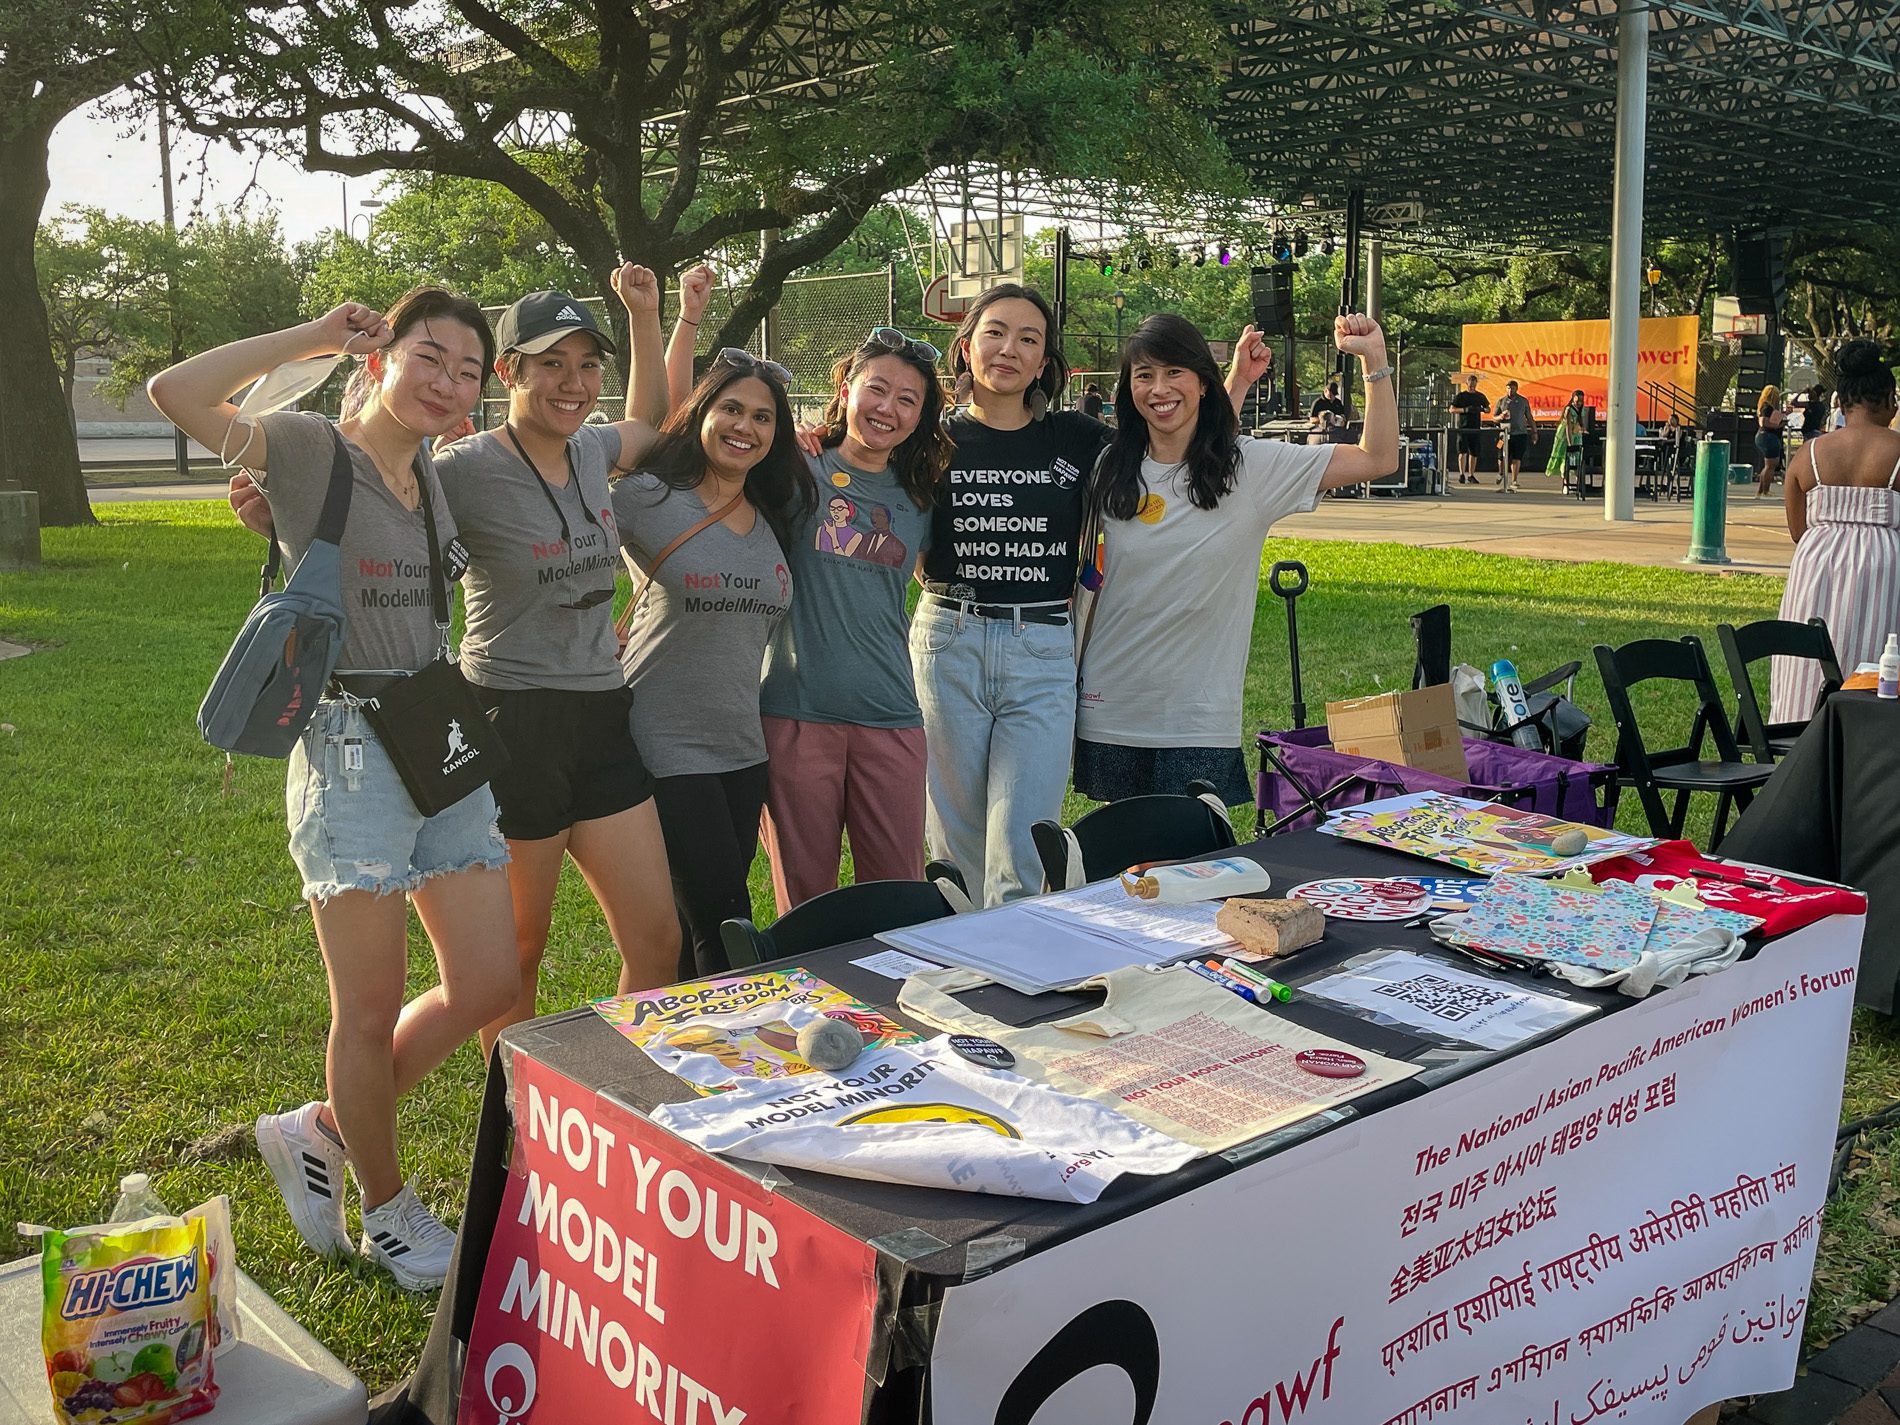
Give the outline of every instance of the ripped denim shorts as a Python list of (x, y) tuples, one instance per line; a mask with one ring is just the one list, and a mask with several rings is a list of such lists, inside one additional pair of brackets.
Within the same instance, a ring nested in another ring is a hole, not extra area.
[(291, 753), (286, 788), (286, 808), (291, 855), (303, 879), (303, 896), (322, 902), (346, 890), (366, 890), (378, 895), (411, 891), (432, 877), (477, 868), (502, 868), (509, 859), (506, 843), (497, 827), (493, 792), (487, 785), (434, 817), (422, 817), (360, 708), (342, 701), (325, 700)]

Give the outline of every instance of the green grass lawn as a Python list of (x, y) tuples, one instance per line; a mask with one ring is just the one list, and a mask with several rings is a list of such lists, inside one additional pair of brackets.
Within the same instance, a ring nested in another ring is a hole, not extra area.
[[(411, 1366), (434, 1299), (403, 1294), (380, 1273), (317, 1262), (300, 1246), (248, 1136), (255, 1115), (295, 1105), (320, 1092), (327, 1001), (322, 970), (285, 844), (281, 763), (240, 759), (226, 795), (224, 757), (199, 741), (193, 719), (199, 696), (254, 595), (259, 544), (211, 503), (102, 505), (98, 529), (45, 531), (41, 572), (0, 576), (0, 636), (39, 651), (0, 665), (0, 976), (0, 1064), (0, 1243), (21, 1253), (15, 1220), (71, 1225), (105, 1215), (122, 1172), (148, 1169), (173, 1207), (230, 1192), (242, 1263), (377, 1391)], [(1300, 611), (1307, 701), (1317, 719), (1328, 699), (1410, 685), (1410, 612), (1444, 599), (1454, 606), (1454, 656), (1480, 666), (1508, 654), (1528, 676), (1573, 657), (1586, 660), (1577, 700), (1605, 722), (1590, 645), (1696, 631), (1773, 614), (1780, 581), (1609, 565), (1567, 565), (1390, 545), (1275, 541), (1270, 557), (1304, 559), (1314, 578)], [(1879, 1143), (1828, 1218), (1810, 1333), (1830, 1334), (1900, 1284), (1900, 1159)], [(424, 1200), (450, 1212), (457, 1207), (477, 1113), (482, 1066), (466, 1047), (402, 1105), (405, 1155)], [(571, 872), (561, 890), (543, 983), (543, 1009), (571, 1006), (612, 990), (617, 960), (591, 899)], [(1280, 602), (1263, 594), (1247, 688), (1248, 725), (1287, 726), (1290, 694)], [(1848, 1087), (1850, 1115), (1900, 1099), (1900, 1038), (1883, 1020), (1857, 1018)], [(413, 984), (433, 974), (419, 931), (411, 942)], [(760, 919), (771, 912), (762, 862), (752, 883)], [(1592, 752), (1607, 758), (1614, 739), (1599, 729)], [(1629, 797), (1621, 822), (1638, 830)]]

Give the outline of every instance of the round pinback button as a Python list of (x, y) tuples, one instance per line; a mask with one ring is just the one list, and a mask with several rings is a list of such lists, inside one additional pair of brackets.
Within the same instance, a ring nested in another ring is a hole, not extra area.
[(949, 1044), (953, 1052), (962, 1058), (981, 1067), (993, 1069), (1011, 1069), (1015, 1063), (1015, 1055), (1004, 1046), (988, 1038), (970, 1034), (951, 1034), (949, 1038)]
[(1322, 1048), (1299, 1051), (1293, 1060), (1299, 1068), (1320, 1077), (1347, 1079), (1361, 1077), (1368, 1067), (1362, 1058), (1346, 1051)]

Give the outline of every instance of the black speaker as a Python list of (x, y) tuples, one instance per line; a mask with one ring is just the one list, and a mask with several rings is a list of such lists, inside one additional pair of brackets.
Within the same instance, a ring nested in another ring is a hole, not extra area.
[(1734, 293), (1741, 313), (1747, 315), (1777, 315), (1785, 295), (1786, 277), (1786, 240), (1784, 236), (1760, 233), (1737, 236), (1734, 246)]
[(1269, 337), (1290, 334), (1293, 330), (1293, 263), (1278, 262), (1267, 266), (1256, 266), (1251, 269), (1251, 299), (1253, 311), (1253, 323), (1263, 336)]

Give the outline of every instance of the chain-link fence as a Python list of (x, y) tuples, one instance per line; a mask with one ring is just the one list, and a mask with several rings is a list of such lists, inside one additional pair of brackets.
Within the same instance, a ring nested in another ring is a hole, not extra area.
[[(870, 272), (793, 278), (785, 282), (775, 313), (765, 325), (771, 339), (764, 342), (756, 331), (743, 345), (787, 367), (794, 373), (789, 395), (800, 418), (813, 417), (829, 397), (833, 360), (858, 346), (875, 326), (893, 325), (894, 284), (889, 268)], [(702, 370), (715, 349), (715, 335), (735, 306), (735, 291), (719, 286), (710, 295), (700, 329), (695, 369)], [(610, 362), (605, 369), (598, 411), (610, 419), (621, 418), (626, 388), (617, 365)], [(483, 401), (483, 428), (499, 425), (506, 416), (507, 392), (491, 382)], [(678, 308), (678, 288), (669, 288), (662, 297), (662, 325), (669, 333)], [(612, 327), (611, 314), (604, 298), (578, 299), (604, 328)], [(486, 309), (491, 322), (498, 320), (502, 307)]]

